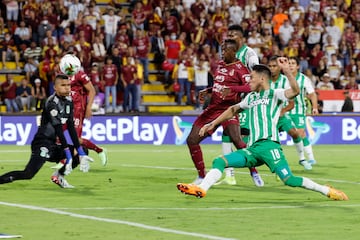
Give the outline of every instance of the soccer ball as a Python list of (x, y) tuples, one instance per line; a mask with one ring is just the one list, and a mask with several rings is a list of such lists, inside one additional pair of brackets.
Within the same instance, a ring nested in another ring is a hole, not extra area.
[(59, 64), (61, 72), (69, 76), (72, 76), (76, 74), (81, 68), (81, 63), (79, 59), (79, 58), (72, 54), (66, 54), (60, 59), (60, 63)]

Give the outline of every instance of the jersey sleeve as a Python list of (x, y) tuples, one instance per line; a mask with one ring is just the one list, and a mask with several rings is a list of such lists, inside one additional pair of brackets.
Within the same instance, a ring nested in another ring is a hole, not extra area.
[(238, 106), (242, 109), (248, 109), (249, 107), (249, 103), (248, 105), (249, 100), (249, 96), (252, 94), (247, 94), (249, 95), (246, 95), (244, 99), (239, 103), (238, 102)]
[(276, 99), (281, 100), (285, 102), (287, 102), (289, 100), (285, 95), (285, 89), (275, 89), (274, 91), (274, 95)]
[(311, 80), (307, 77), (305, 77), (304, 82), (304, 86), (307, 94), (310, 94), (315, 92), (315, 91), (311, 83)]
[(251, 71), (254, 66), (259, 64), (259, 58), (256, 53), (252, 48), (249, 48), (247, 54), (247, 66)]

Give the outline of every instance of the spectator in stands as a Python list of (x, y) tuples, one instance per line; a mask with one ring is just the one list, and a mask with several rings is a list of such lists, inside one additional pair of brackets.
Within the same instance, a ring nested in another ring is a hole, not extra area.
[(18, 1), (14, 0), (4, 0), (5, 5), (6, 3), (6, 7), (7, 25), (10, 30), (16, 24), (18, 20), (19, 10), (19, 6)]
[(189, 56), (184, 51), (180, 56), (179, 62), (174, 66), (173, 75), (173, 77), (175, 84), (177, 81), (180, 85), (180, 91), (177, 97), (177, 105), (181, 105), (182, 101), (182, 97), (186, 94), (187, 98), (186, 99), (186, 105), (191, 105), (191, 97), (190, 93), (191, 89), (191, 85), (193, 80), (193, 71), (191, 71), (192, 67), (191, 63), (188, 60)]
[[(83, 16), (81, 20), (81, 24), (76, 28), (76, 33), (78, 33), (83, 32), (83, 36), (84, 36), (86, 42), (91, 43), (93, 42), (94, 35), (93, 31), (94, 31), (91, 25), (90, 24), (89, 25), (85, 16)], [(78, 37), (79, 39), (79, 36)]]
[(349, 77), (349, 82), (345, 85), (344, 89), (351, 90), (358, 90), (359, 88), (357, 81), (356, 83), (356, 78), (354, 73), (351, 73)]
[(320, 82), (316, 85), (316, 88), (320, 90), (333, 90), (335, 89), (333, 84), (330, 80), (330, 75), (327, 73), (325, 73), (322, 77)]
[(331, 35), (326, 35), (326, 40), (324, 44), (323, 45), (323, 51), (325, 55), (329, 59), (330, 59), (332, 54), (336, 54), (337, 56), (338, 50), (338, 44), (336, 44), (333, 40)]
[(288, 46), (289, 40), (291, 39), (294, 32), (294, 27), (291, 25), (289, 20), (287, 19), (285, 19), (283, 23), (280, 27), (279, 30), (280, 48), (284, 48), (284, 47)]
[(330, 76), (330, 78), (336, 89), (341, 89), (340, 82), (340, 77), (343, 70), (341, 63), (338, 59), (337, 61), (337, 56), (334, 52), (331, 56), (330, 60), (327, 65), (328, 72)]
[(115, 10), (112, 8), (108, 8), (107, 13), (102, 16), (102, 18), (104, 22), (105, 33), (105, 37), (106, 49), (109, 49), (110, 46), (114, 44), (115, 40), (115, 35), (116, 37), (118, 23), (121, 19), (119, 16), (115, 15)]
[(346, 42), (346, 39), (342, 37), (340, 41), (340, 43), (338, 49), (338, 59), (341, 63), (341, 65), (345, 68), (350, 64), (352, 52), (351, 46), (350, 44)]
[(229, 15), (230, 19), (229, 24), (232, 25), (236, 24), (240, 25), (240, 24), (242, 21), (244, 16), (244, 12), (242, 8), (237, 0), (232, 0), (230, 3), (229, 11)]
[(144, 30), (145, 21), (147, 17), (147, 13), (145, 10), (141, 1), (137, 1), (131, 15), (132, 25), (133, 25), (132, 27), (133, 31), (134, 31), (138, 29)]
[(71, 35), (71, 31), (70, 27), (66, 27), (64, 30), (64, 34), (60, 37), (60, 45), (61, 47), (64, 43), (65, 42), (69, 42), (70, 44), (74, 44), (76, 39), (75, 38), (75, 37), (72, 33)]
[(312, 87), (315, 89), (319, 79), (313, 74), (312, 70), (308, 68), (309, 69), (305, 69), (304, 74), (305, 75), (309, 78), (312, 84)]
[(279, 30), (281, 26), (284, 22), (287, 18), (288, 20), (288, 15), (284, 13), (284, 10), (282, 6), (279, 6), (276, 10), (276, 14), (274, 15), (272, 19), (273, 27), (273, 33), (275, 37), (275, 42), (276, 40), (279, 44), (280, 43), (279, 34)]
[(25, 50), (30, 44), (32, 36), (31, 28), (26, 26), (26, 25), (25, 21), (21, 21), (18, 27), (16, 27), (14, 34), (14, 39), (16, 46), (20, 49)]
[(15, 60), (16, 65), (16, 69), (20, 70), (19, 60), (20, 58), (19, 52), (17, 47), (12, 36), (8, 31), (6, 34), (5, 32), (4, 39), (1, 41), (0, 46), (1, 46), (0, 50), (2, 58), (2, 67), (3, 69), (7, 69), (6, 62)]
[(91, 52), (92, 48), (90, 43), (86, 41), (84, 34), (83, 36), (84, 31), (81, 31), (79, 35), (79, 39), (78, 40), (75, 44), (74, 47), (76, 50), (78, 54), (77, 55), (79, 58), (85, 71), (88, 71), (91, 65)]
[(178, 19), (170, 14), (170, 10), (166, 8), (163, 20), (164, 28), (164, 32), (166, 35), (170, 35), (174, 33), (175, 35), (179, 35), (180, 33), (180, 27)]
[(350, 96), (349, 95), (349, 91), (344, 91), (344, 95), (345, 97), (343, 105), (341, 109), (341, 112), (353, 112), (354, 108), (353, 106), (353, 102)]
[[(113, 64), (112, 57), (108, 56), (107, 58), (106, 56), (105, 64), (102, 71), (102, 79), (105, 83), (105, 109), (106, 113), (115, 112), (117, 107), (116, 103), (117, 99), (117, 90), (116, 86), (118, 82), (119, 75), (118, 74), (118, 70), (115, 64)], [(112, 98), (112, 108), (110, 108), (110, 95)]]
[(192, 44), (193, 42), (196, 46), (196, 48), (198, 48), (204, 44), (205, 38), (204, 27), (201, 25), (199, 20), (197, 19), (195, 19), (193, 23), (194, 23), (194, 26), (190, 34), (191, 42)]
[(22, 7), (21, 15), (23, 20), (27, 21), (30, 17), (31, 12), (34, 12), (34, 15), (37, 16), (38, 16), (39, 12), (39, 6), (36, 1), (37, 0), (29, 0), (25, 2), (25, 3)]
[[(96, 26), (100, 20), (100, 13), (96, 11), (95, 10), (95, 6), (91, 4), (91, 1), (85, 12), (85, 16), (84, 16), (86, 20), (87, 24), (89, 24), (92, 28), (93, 32), (94, 31), (96, 30)], [(95, 2), (96, 4), (96, 1)]]
[(137, 28), (135, 37), (132, 44), (135, 48), (136, 54), (136, 58), (140, 61), (143, 66), (144, 74), (144, 83), (150, 83), (149, 78), (149, 71), (148, 73), (149, 63), (148, 55), (150, 52), (151, 48), (151, 44), (149, 38), (145, 34), (144, 30), (140, 29), (138, 29)]
[(39, 63), (36, 59), (32, 57), (28, 57), (27, 60), (27, 61), (24, 66), (24, 70), (26, 75), (26, 79), (29, 83), (32, 77), (38, 74)]
[(91, 60), (94, 64), (95, 61), (99, 66), (101, 70), (104, 61), (107, 54), (105, 46), (98, 35), (94, 37), (94, 41), (92, 44), (91, 56)]
[(73, 22), (76, 20), (80, 12), (84, 12), (85, 8), (84, 4), (83, 4), (78, 0), (72, 0), (72, 1), (68, 7), (69, 20)]
[[(178, 60), (180, 54), (182, 50), (182, 46), (180, 41), (177, 38), (177, 37), (176, 33), (172, 33), (169, 40), (165, 40), (165, 60), (172, 64), (176, 64)], [(170, 71), (165, 71), (165, 84), (169, 85), (168, 86), (172, 84), (172, 82), (170, 76)]]
[(100, 108), (102, 108), (104, 103), (105, 95), (105, 83), (101, 78), (101, 74), (99, 70), (99, 66), (98, 63), (94, 62), (92, 65), (91, 72), (90, 70), (89, 76), (93, 85), (95, 89), (96, 93), (93, 104), (95, 104)]
[(307, 28), (305, 33), (306, 33), (305, 37), (307, 37), (307, 45), (309, 49), (315, 48), (314, 47), (315, 45), (320, 44), (321, 44), (321, 39), (324, 32), (323, 23), (321, 18), (320, 16), (315, 20), (310, 23), (310, 24)]
[(121, 79), (123, 83), (124, 89), (123, 111), (126, 112), (133, 110), (137, 110), (135, 109), (130, 109), (129, 102), (130, 95), (131, 95), (131, 99), (132, 101), (131, 106), (136, 106), (136, 102), (137, 90), (135, 82), (138, 76), (137, 75), (137, 66), (136, 68), (134, 57), (130, 56), (126, 58), (127, 64), (122, 67), (121, 75)]
[(40, 41), (39, 40), (38, 27), (40, 24), (40, 18), (37, 16), (35, 11), (34, 10), (30, 10), (29, 13), (29, 17), (30, 18), (26, 19), (26, 23), (27, 23), (31, 30), (32, 35), (32, 39), (31, 40), (36, 42), (37, 45)]
[(42, 51), (41, 47), (37, 46), (37, 45), (36, 41), (31, 41), (30, 46), (27, 48), (25, 50), (23, 55), (25, 59), (32, 58), (38, 61), (41, 59)]
[(295, 24), (299, 18), (300, 19), (304, 14), (305, 16), (305, 11), (304, 7), (300, 6), (299, 4), (299, 0), (294, 0), (292, 5), (289, 9), (289, 15), (291, 22), (291, 24)]
[(16, 101), (16, 90), (17, 86), (13, 79), (13, 77), (11, 74), (7, 74), (6, 77), (6, 81), (1, 84), (1, 90), (3, 94), (4, 103), (5, 103), (7, 112), (19, 112), (19, 108)]
[(16, 92), (16, 101), (19, 107), (19, 110), (22, 111), (29, 111), (33, 110), (31, 105), (33, 102), (31, 92), (31, 87), (29, 86), (29, 82), (26, 78), (22, 78), (20, 86), (17, 87)]
[(33, 98), (33, 101), (32, 106), (35, 106), (35, 110), (37, 111), (41, 111), (43, 108), (46, 98), (46, 93), (45, 89), (42, 85), (42, 81), (38, 78), (36, 80), (35, 78), (34, 84), (31, 88), (31, 94)]
[(206, 59), (206, 58), (205, 54), (201, 54), (198, 61), (194, 66), (194, 73), (195, 93), (196, 101), (195, 106), (197, 110), (203, 109), (200, 105), (199, 98), (199, 92), (203, 90), (208, 87), (209, 83), (209, 75), (210, 67), (209, 63)]
[(313, 71), (316, 68), (318, 68), (320, 63), (320, 60), (323, 59), (324, 55), (324, 53), (321, 49), (321, 45), (320, 44), (316, 44), (312, 50), (310, 51), (309, 60), (309, 66)]

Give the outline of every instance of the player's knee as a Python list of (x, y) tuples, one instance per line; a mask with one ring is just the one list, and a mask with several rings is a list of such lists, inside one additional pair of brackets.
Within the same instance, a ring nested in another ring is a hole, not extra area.
[(295, 139), (299, 137), (300, 136), (296, 129), (294, 128), (292, 129), (290, 129), (288, 133), (293, 139)]
[(225, 160), (223, 155), (222, 155), (218, 157), (213, 160), (212, 168), (215, 168), (221, 170), (219, 171), (223, 171), (227, 165), (226, 161)]
[(301, 186), (301, 183), (302, 181), (300, 177), (297, 177), (292, 175), (283, 180), (285, 185), (293, 187), (297, 187)]

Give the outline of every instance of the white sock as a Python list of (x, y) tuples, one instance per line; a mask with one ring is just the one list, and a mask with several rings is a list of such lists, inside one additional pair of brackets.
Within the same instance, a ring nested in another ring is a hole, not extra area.
[(222, 142), (222, 150), (224, 155), (228, 154), (232, 152), (232, 143), (228, 142)]
[(309, 146), (304, 146), (304, 149), (308, 157), (308, 159), (314, 160), (314, 156), (311, 144), (307, 145)]
[(316, 183), (310, 179), (305, 177), (303, 177), (303, 180), (302, 187), (306, 188), (306, 189), (322, 193), (323, 195), (327, 195), (329, 191), (329, 187), (324, 185), (319, 185), (321, 184)]
[(304, 148), (303, 141), (299, 141), (301, 142), (295, 143), (295, 145), (299, 158), (299, 160), (304, 160), (305, 158)]
[(215, 169), (211, 169), (206, 175), (202, 182), (199, 186), (201, 188), (206, 191), (220, 179), (222, 175), (222, 173), (219, 169), (213, 168)]
[(230, 167), (229, 167), (224, 169), (225, 175), (227, 177), (234, 177), (235, 172), (234, 174), (234, 168)]

